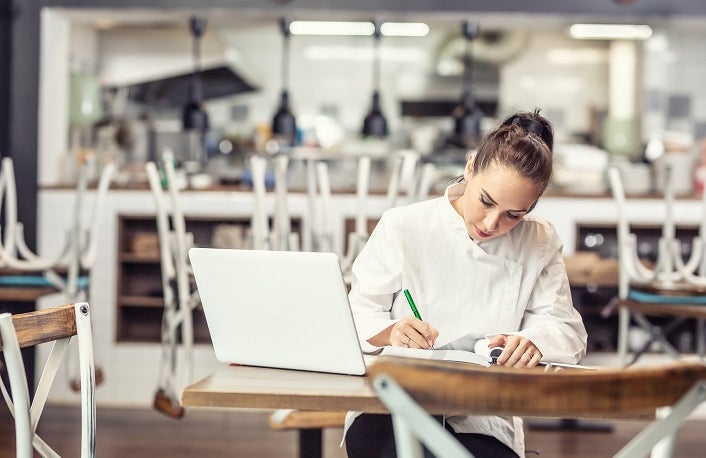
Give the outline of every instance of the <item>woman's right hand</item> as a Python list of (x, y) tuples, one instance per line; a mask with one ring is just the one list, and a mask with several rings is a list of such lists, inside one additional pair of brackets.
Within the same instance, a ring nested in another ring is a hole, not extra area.
[(393, 346), (428, 349), (433, 347), (435, 342), (440, 332), (428, 323), (420, 320), (413, 316), (407, 316), (394, 324), (391, 328), (389, 344)]

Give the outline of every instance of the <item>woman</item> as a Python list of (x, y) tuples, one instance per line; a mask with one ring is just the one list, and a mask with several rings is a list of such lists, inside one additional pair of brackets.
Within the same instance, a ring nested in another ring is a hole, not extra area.
[[(550, 223), (528, 215), (548, 185), (552, 170), (553, 131), (551, 124), (537, 112), (522, 112), (511, 116), (483, 139), (476, 153), (470, 154), (459, 182), (448, 187), (443, 197), (389, 210), (384, 214), (353, 266), (350, 299), (360, 339), (377, 346), (441, 347), (473, 350), (476, 343), (485, 337), (489, 338), (488, 347), (505, 347), (496, 363), (514, 367), (533, 367), (543, 359), (556, 362), (577, 363), (585, 353), (587, 336), (580, 316), (573, 307), (562, 252), (562, 244)], [(524, 457), (524, 441), (521, 419), (486, 416), (441, 418), (447, 428), (477, 457)], [(389, 416), (364, 414), (355, 418), (346, 435), (348, 457), (395, 456), (392, 424)], [(404, 295), (403, 289), (409, 290), (424, 322), (414, 317)]]

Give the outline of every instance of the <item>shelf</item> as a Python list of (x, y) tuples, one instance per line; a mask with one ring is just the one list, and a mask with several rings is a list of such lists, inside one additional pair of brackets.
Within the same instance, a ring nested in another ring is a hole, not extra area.
[(152, 255), (145, 255), (133, 253), (121, 253), (118, 255), (118, 259), (120, 262), (133, 263), (143, 263), (147, 264), (156, 263), (160, 263), (160, 258)]
[(119, 306), (130, 307), (150, 307), (154, 308), (157, 307), (159, 308), (164, 307), (164, 300), (162, 297), (146, 296), (120, 296), (118, 299)]
[[(159, 343), (161, 339), (162, 315), (164, 310), (163, 289), (161, 279), (160, 251), (155, 216), (140, 214), (118, 214), (117, 272), (116, 304), (117, 310), (117, 325), (116, 339), (120, 342), (134, 342)], [(236, 228), (236, 233), (245, 234), (250, 224), (250, 218), (194, 216), (185, 215), (186, 231), (193, 235), (194, 245), (204, 247), (223, 243), (222, 229)], [(203, 312), (198, 308), (194, 313), (194, 342), (211, 342)], [(296, 217), (292, 222), (292, 231), (301, 233), (302, 221)]]

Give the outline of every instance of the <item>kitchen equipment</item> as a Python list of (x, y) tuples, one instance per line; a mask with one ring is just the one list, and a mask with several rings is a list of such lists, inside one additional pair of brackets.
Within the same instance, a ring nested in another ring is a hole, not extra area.
[(370, 112), (365, 117), (361, 134), (365, 137), (375, 137), (380, 138), (388, 136), (388, 128), (386, 119), (381, 110), (380, 103), (380, 54), (381, 22), (380, 20), (373, 21), (374, 27), (374, 42), (373, 73), (374, 89), (372, 97), (372, 104)]
[(696, 162), (694, 155), (689, 152), (667, 152), (653, 162), (654, 168), (656, 189), (660, 192), (664, 192), (665, 174), (667, 167), (671, 167), (673, 191), (677, 194), (691, 194), (693, 190), (693, 172)]

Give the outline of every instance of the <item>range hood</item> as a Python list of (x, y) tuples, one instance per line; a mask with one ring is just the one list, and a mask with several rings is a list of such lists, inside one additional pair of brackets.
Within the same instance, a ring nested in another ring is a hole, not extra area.
[[(103, 86), (127, 89), (129, 100), (157, 108), (183, 107), (190, 99), (190, 87), (193, 71), (192, 38), (188, 29), (175, 27), (136, 28), (104, 30), (100, 34), (100, 76)], [(255, 91), (259, 88), (251, 82), (258, 80), (245, 70), (240, 52), (234, 47), (223, 42), (217, 32), (206, 31), (201, 42), (201, 76), (203, 84), (203, 99), (207, 100)]]
[[(182, 107), (190, 101), (190, 90), (193, 72), (181, 74), (130, 85), (127, 86), (129, 100), (154, 107), (162, 108)], [(208, 69), (202, 69), (200, 73), (202, 82), (202, 95), (204, 100), (212, 99), (254, 91), (256, 88), (242, 78), (236, 70), (229, 66), (224, 65)]]

